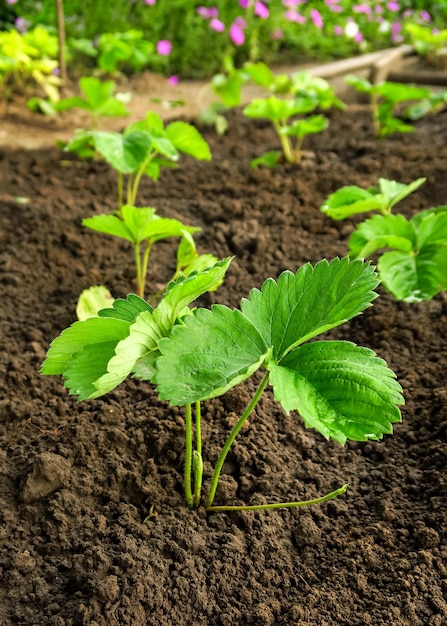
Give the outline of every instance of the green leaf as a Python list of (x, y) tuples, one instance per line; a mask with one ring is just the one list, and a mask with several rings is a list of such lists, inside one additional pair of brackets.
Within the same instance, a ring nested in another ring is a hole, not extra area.
[(109, 290), (105, 286), (99, 285), (101, 286), (93, 286), (87, 289), (83, 290), (77, 302), (76, 313), (78, 320), (82, 321), (98, 315), (98, 312), (108, 306), (112, 305), (114, 300)]
[(291, 125), (281, 129), (281, 133), (290, 136), (295, 136), (301, 138), (311, 134), (319, 133), (326, 129), (329, 125), (329, 121), (324, 115), (317, 115), (299, 120), (295, 120)]
[(369, 263), (357, 260), (352, 262), (347, 258), (340, 259), (336, 258), (329, 262), (323, 259), (314, 267), (309, 264), (304, 265), (294, 274), (288, 271), (282, 273), (276, 283), (272, 278), (266, 281), (261, 290), (253, 289), (248, 298), (241, 301), (241, 309), (244, 315), (259, 331), (266, 345), (273, 348), (272, 358), (278, 362), (291, 350), (305, 341), (341, 324), (362, 312), (376, 296), (373, 290), (379, 282), (376, 273)]
[(417, 215), (412, 218), (411, 223), (415, 226), (417, 233), (417, 247), (419, 250), (429, 245), (447, 245), (447, 212), (444, 207), (438, 207), (444, 210), (439, 211), (433, 210), (429, 211), (422, 219), (418, 219)]
[(195, 127), (185, 122), (180, 121), (170, 122), (166, 129), (166, 136), (179, 151), (187, 154), (199, 160), (211, 160), (211, 154), (209, 146)]
[(269, 363), (270, 381), (274, 390), (275, 399), (280, 402), (286, 411), (297, 410), (302, 417), (307, 427), (313, 427), (327, 438), (331, 438), (342, 444), (348, 439), (358, 441), (382, 438), (383, 434), (392, 434), (392, 423), (401, 421), (400, 412), (396, 405), (404, 404), (400, 386), (395, 379), (395, 374), (370, 349), (357, 346), (350, 342), (340, 341), (320, 341), (301, 346), (287, 355), (279, 365)]
[(182, 276), (168, 284), (165, 294), (155, 310), (154, 315), (160, 327), (167, 333), (171, 328), (175, 321), (182, 313), (187, 306), (201, 295), (213, 289), (222, 283), (224, 277), (233, 257), (228, 257), (216, 263), (197, 274), (192, 274), (188, 277)]
[(357, 77), (353, 75), (346, 75), (345, 78), (345, 82), (349, 85), (355, 88), (357, 91), (365, 93), (370, 93), (375, 90), (375, 86), (374, 86), (365, 78)]
[(154, 380), (160, 398), (169, 401), (171, 405), (181, 405), (218, 396), (247, 378), (259, 368), (268, 353), (268, 349), (257, 330), (242, 314), (239, 310), (232, 310), (220, 305), (214, 305), (211, 310), (203, 309), (196, 309), (191, 316), (184, 318), (184, 324), (173, 328), (170, 338), (163, 339), (158, 343), (162, 356), (157, 359)]
[(242, 71), (248, 76), (251, 81), (260, 86), (269, 89), (274, 85), (275, 81), (275, 75), (265, 63), (259, 62), (257, 63), (246, 63), (243, 67)]
[(418, 100), (425, 99), (430, 97), (430, 90), (426, 88), (387, 81), (376, 86), (376, 92), (383, 98), (391, 102), (396, 103), (412, 100)]
[(311, 98), (298, 98), (294, 100), (284, 100), (272, 95), (268, 98), (256, 99), (252, 100), (243, 110), (243, 114), (250, 118), (266, 118), (273, 122), (280, 122), (286, 120), (294, 115), (306, 113), (314, 109), (317, 105), (315, 99)]
[(135, 294), (129, 294), (126, 299), (116, 299), (113, 303), (111, 308), (107, 308), (101, 309), (98, 313), (99, 317), (110, 317), (132, 323), (133, 323), (141, 312), (152, 312), (153, 308), (143, 299)]
[(364, 258), (369, 256), (381, 248), (391, 248), (407, 252), (412, 251), (416, 244), (416, 233), (414, 228), (410, 222), (402, 215), (375, 215), (359, 225), (350, 238), (349, 243), (350, 256)]
[(399, 202), (409, 195), (418, 188), (426, 181), (425, 177), (417, 179), (409, 184), (403, 184), (395, 181), (382, 178), (379, 178), (379, 185), (380, 191), (386, 201), (386, 208), (390, 209)]
[(64, 148), (64, 151), (75, 152), (80, 158), (93, 158), (96, 152), (94, 139), (91, 132), (92, 131), (80, 130), (75, 132), (75, 136), (68, 142)]
[(329, 217), (335, 220), (341, 220), (356, 214), (374, 210), (385, 211), (384, 201), (383, 197), (376, 191), (366, 190), (356, 186), (346, 186), (339, 189), (328, 197), (320, 209)]
[[(127, 336), (129, 324), (119, 319), (103, 319), (96, 317), (76, 322), (62, 332), (51, 344), (40, 372), (45, 375), (64, 374), (74, 355), (82, 351), (88, 346), (93, 346), (98, 353), (98, 358), (109, 359), (109, 347), (111, 342), (117, 342)], [(70, 393), (81, 393), (77, 389), (79, 385), (74, 381)], [(103, 345), (105, 347), (103, 355)]]
[(241, 89), (245, 81), (243, 77), (239, 72), (236, 72), (227, 77), (225, 74), (218, 74), (213, 77), (211, 83), (212, 89), (215, 95), (217, 95), (221, 100), (223, 105), (229, 108), (241, 105)]
[(393, 294), (396, 299), (408, 302), (418, 302), (428, 300), (435, 296), (438, 292), (447, 288), (447, 246), (428, 245), (413, 256), (400, 251), (387, 252), (380, 257), (378, 264), (378, 270), (384, 286)]
[(133, 132), (125, 135), (110, 131), (96, 131), (91, 133), (95, 144), (96, 149), (101, 155), (114, 169), (125, 174), (131, 174), (136, 172), (142, 165), (149, 153), (152, 147), (152, 142), (151, 138), (147, 133), (137, 132)]
[(282, 155), (282, 151), (269, 151), (258, 157), (252, 160), (250, 164), (252, 168), (263, 166), (273, 169), (277, 166), (280, 160)]
[(122, 219), (115, 215), (109, 214), (98, 215), (82, 219), (82, 225), (94, 231), (122, 238), (134, 243), (134, 239), (133, 235)]

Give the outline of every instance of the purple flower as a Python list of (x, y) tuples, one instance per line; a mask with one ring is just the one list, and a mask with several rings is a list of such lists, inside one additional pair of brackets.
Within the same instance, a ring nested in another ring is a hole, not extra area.
[(267, 6), (262, 2), (258, 1), (255, 2), (254, 10), (254, 14), (262, 19), (267, 19), (269, 16), (269, 10)]
[(246, 9), (249, 7), (250, 1), (251, 0), (239, 0), (239, 4), (241, 8)]
[(26, 32), (27, 28), (27, 24), (26, 20), (22, 17), (18, 17), (15, 21), (15, 27), (19, 33), (23, 33)]
[(156, 4), (156, 0), (145, 0), (145, 4), (148, 5), (154, 5)]
[(217, 32), (223, 32), (225, 29), (225, 24), (220, 20), (216, 18), (212, 18), (210, 22), (210, 27)]
[(320, 29), (323, 28), (323, 20), (321, 15), (318, 10), (314, 9), (313, 8), (310, 12), (310, 16), (315, 26)]
[(239, 27), (243, 29), (247, 26), (247, 22), (242, 17), (238, 16), (237, 18), (236, 16), (235, 22)]
[(288, 8), (294, 8), (297, 6), (306, 2), (306, 0), (283, 0), (283, 5)]
[(306, 18), (297, 12), (292, 10), (289, 10), (285, 12), (284, 16), (287, 20), (291, 22), (295, 22), (301, 24), (305, 23), (307, 21)]
[(364, 38), (362, 33), (360, 32), (359, 32), (355, 35), (354, 40), (355, 43), (360, 43), (362, 42)]
[(16, 0), (7, 0), (7, 4), (11, 5), (16, 3), (18, 1)]
[(429, 13), (427, 11), (423, 10), (420, 13), (421, 18), (426, 21), (429, 22), (431, 21), (431, 17)]
[(179, 81), (179, 77), (175, 75), (173, 75), (167, 78), (167, 83), (174, 86), (178, 85)]
[(245, 35), (241, 26), (236, 21), (231, 24), (229, 31), (230, 40), (237, 46), (242, 46), (245, 40)]
[(344, 32), (342, 27), (338, 25), (335, 25), (333, 30), (335, 35), (339, 35), (337, 36), (343, 35), (343, 31)]
[(168, 40), (159, 40), (156, 45), (157, 53), (162, 56), (167, 56), (171, 53), (172, 47), (172, 43)]

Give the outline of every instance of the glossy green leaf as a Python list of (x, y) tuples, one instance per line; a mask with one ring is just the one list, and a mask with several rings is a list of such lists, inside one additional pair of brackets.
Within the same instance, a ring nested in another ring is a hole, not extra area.
[(278, 361), (298, 345), (345, 322), (365, 310), (376, 296), (373, 290), (379, 282), (373, 267), (362, 261), (351, 261), (347, 258), (340, 259), (336, 258), (330, 262), (323, 260), (314, 266), (307, 264), (303, 266), (294, 274), (287, 271), (282, 273), (276, 283), (272, 278), (266, 281), (261, 290), (253, 289), (248, 298), (241, 301), (241, 309), (244, 315), (258, 329), (266, 344), (273, 349), (272, 358)]
[(377, 193), (377, 191), (366, 190), (356, 186), (345, 186), (330, 195), (321, 207), (321, 210), (329, 217), (335, 220), (341, 220), (356, 214), (374, 210), (385, 211), (384, 201), (383, 197)]
[(399, 251), (387, 252), (380, 257), (378, 264), (378, 269), (384, 286), (393, 294), (396, 299), (411, 302), (418, 302), (428, 300), (441, 291), (447, 289), (447, 245), (442, 246), (431, 244), (423, 248), (416, 254), (410, 254)]
[(383, 178), (379, 178), (379, 189), (386, 201), (386, 207), (389, 209), (408, 196), (422, 185), (427, 180), (424, 176), (408, 184), (405, 184)]
[(135, 173), (144, 162), (152, 147), (152, 141), (148, 134), (140, 132), (134, 132), (125, 135), (110, 131), (96, 131), (91, 133), (95, 144), (96, 149), (101, 155), (114, 169), (125, 174), (130, 174)]
[(287, 355), (279, 365), (269, 363), (270, 381), (273, 387), (275, 399), (280, 402), (286, 411), (297, 410), (302, 417), (307, 427), (313, 427), (326, 437), (344, 444), (347, 440), (364, 441), (370, 439), (380, 439), (383, 435), (392, 433), (392, 424), (401, 420), (400, 412), (396, 405), (404, 404), (400, 386), (395, 379), (395, 374), (389, 369), (384, 361), (376, 356), (370, 349), (357, 346), (350, 342), (340, 341), (320, 341), (301, 346)]
[(402, 251), (409, 252), (413, 250), (416, 244), (416, 233), (414, 228), (410, 222), (402, 215), (398, 214), (395, 215), (390, 214), (386, 215), (375, 215), (359, 225), (350, 238), (349, 243), (350, 255), (354, 257), (365, 258), (382, 248), (391, 248)]
[(100, 285), (98, 286), (93, 286), (83, 291), (78, 299), (76, 310), (77, 319), (81, 321), (96, 316), (100, 310), (112, 305), (114, 300), (109, 290), (104, 286)]
[(162, 356), (156, 360), (156, 372), (154, 378), (160, 398), (167, 400), (173, 405), (181, 405), (218, 396), (247, 378), (257, 370), (267, 355), (269, 350), (257, 330), (243, 315), (239, 310), (232, 310), (220, 305), (214, 305), (211, 310), (203, 309), (196, 309), (191, 316), (184, 318), (184, 325), (173, 327), (171, 336), (158, 342)]
[(134, 294), (129, 294), (126, 299), (116, 299), (113, 303), (111, 307), (101, 309), (98, 313), (99, 317), (110, 317), (131, 323), (135, 321), (139, 314), (143, 312), (153, 312), (153, 307), (142, 298)]
[(306, 113), (314, 109), (317, 104), (315, 100), (311, 98), (298, 98), (294, 100), (287, 99), (281, 99), (273, 95), (267, 98), (255, 99), (243, 109), (244, 115), (250, 118), (266, 118), (274, 122), (280, 122), (286, 120), (295, 115)]
[(211, 154), (209, 146), (195, 127), (185, 122), (179, 121), (173, 121), (166, 128), (166, 137), (170, 140), (177, 150), (193, 157), (199, 160), (211, 160)]
[(263, 154), (259, 157), (252, 160), (250, 164), (252, 168), (263, 166), (273, 169), (277, 166), (282, 156), (281, 151), (268, 151)]

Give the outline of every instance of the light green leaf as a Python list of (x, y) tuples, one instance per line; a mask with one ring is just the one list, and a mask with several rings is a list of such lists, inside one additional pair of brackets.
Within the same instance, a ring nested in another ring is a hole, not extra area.
[(267, 346), (274, 348), (272, 358), (278, 362), (292, 349), (305, 341), (341, 324), (362, 312), (376, 296), (373, 290), (379, 282), (372, 266), (362, 261), (351, 261), (347, 258), (340, 259), (336, 258), (329, 262), (323, 259), (314, 267), (309, 264), (304, 265), (294, 274), (288, 271), (282, 273), (276, 283), (272, 278), (266, 281), (261, 290), (253, 289), (248, 298), (241, 301), (241, 309), (243, 313), (259, 331)]
[(221, 284), (233, 257), (228, 257), (197, 274), (193, 274), (187, 277), (183, 276), (168, 284), (165, 294), (155, 310), (154, 315), (160, 327), (167, 333), (171, 328), (175, 321), (182, 313), (187, 306), (201, 295)]
[(442, 290), (447, 289), (447, 246), (428, 245), (413, 256), (399, 251), (387, 252), (380, 257), (378, 264), (379, 273), (384, 286), (393, 294), (396, 299), (408, 302), (418, 302), (428, 300)]
[(252, 160), (250, 164), (252, 168), (262, 166), (264, 166), (272, 169), (276, 167), (281, 159), (282, 153), (281, 151), (269, 151), (258, 157)]
[(270, 89), (275, 82), (275, 76), (271, 69), (264, 63), (259, 62), (257, 63), (246, 63), (243, 67), (242, 72), (246, 74), (250, 79), (253, 82), (257, 85)]
[(365, 258), (382, 248), (391, 248), (402, 251), (409, 252), (413, 250), (416, 244), (416, 233), (414, 228), (410, 222), (402, 215), (398, 214), (389, 214), (387, 215), (375, 215), (359, 225), (350, 238), (349, 243), (350, 256), (355, 257)]
[(323, 212), (334, 220), (341, 220), (359, 213), (375, 210), (384, 211), (384, 198), (376, 191), (366, 190), (356, 186), (345, 186), (330, 195), (321, 207)]
[(394, 103), (405, 102), (405, 101), (425, 99), (430, 97), (430, 90), (426, 88), (387, 81), (376, 86), (376, 92), (383, 98)]
[[(83, 350), (88, 346), (93, 345), (97, 351), (99, 356), (102, 355), (102, 345), (106, 346), (105, 351), (107, 357), (109, 342), (117, 342), (127, 336), (129, 324), (123, 320), (110, 318), (106, 319), (96, 317), (81, 321), (76, 322), (62, 332), (51, 344), (40, 372), (45, 375), (64, 374), (72, 359), (73, 355)], [(78, 393), (76, 390), (71, 393)]]
[(109, 290), (105, 286), (99, 285), (101, 286), (93, 286), (84, 290), (79, 297), (77, 304), (76, 311), (77, 318), (81, 321), (97, 316), (100, 310), (113, 304), (114, 300)]
[(409, 195), (418, 188), (426, 181), (425, 177), (417, 179), (409, 184), (403, 184), (395, 181), (382, 178), (379, 178), (379, 185), (380, 191), (386, 200), (386, 205), (389, 210), (392, 207)]
[(159, 349), (162, 355), (157, 359), (154, 380), (160, 398), (169, 401), (171, 405), (181, 405), (218, 396), (247, 378), (259, 368), (268, 353), (268, 349), (258, 332), (239, 310), (232, 310), (220, 305), (214, 305), (211, 310), (203, 309), (196, 309), (191, 316), (184, 318), (184, 324), (173, 328), (170, 337), (159, 341)]
[(294, 115), (306, 113), (316, 108), (317, 102), (311, 98), (298, 98), (294, 100), (286, 99), (281, 99), (273, 95), (267, 98), (253, 99), (243, 110), (243, 114), (250, 118), (266, 118), (274, 122), (281, 122), (286, 120)]
[(222, 74), (218, 74), (213, 77), (211, 82), (212, 90), (221, 100), (223, 105), (229, 108), (241, 105), (241, 89), (245, 81), (241, 73), (236, 72), (228, 76)]
[(307, 427), (315, 428), (327, 438), (332, 438), (343, 445), (347, 440), (364, 441), (370, 439), (380, 439), (383, 435), (392, 433), (392, 423), (401, 421), (400, 412), (396, 405), (404, 404), (400, 386), (395, 379), (395, 375), (373, 351), (345, 341), (320, 341), (301, 346), (287, 355), (280, 365), (269, 363), (270, 381), (274, 390), (275, 399), (280, 402), (286, 411), (297, 410), (302, 417)]
[(295, 120), (292, 124), (281, 129), (281, 133), (290, 136), (295, 136), (301, 138), (311, 134), (319, 133), (326, 129), (329, 125), (329, 121), (324, 115), (317, 115), (299, 120)]
[(132, 233), (121, 218), (116, 215), (108, 214), (103, 215), (98, 215), (82, 219), (82, 225), (94, 231), (122, 238), (134, 243), (134, 237)]
[(443, 210), (437, 212), (434, 209), (421, 219), (416, 216), (410, 222), (415, 225), (417, 232), (417, 247), (419, 250), (429, 245), (447, 245), (447, 211)]
[(110, 317), (132, 323), (133, 323), (141, 312), (152, 312), (153, 308), (142, 298), (134, 294), (129, 294), (126, 299), (116, 299), (113, 303), (111, 308), (100, 309), (98, 313), (99, 317)]
[(177, 150), (193, 157), (199, 160), (211, 160), (211, 154), (209, 146), (195, 127), (185, 122), (179, 121), (174, 121), (169, 124), (166, 129), (166, 137), (170, 140)]
[(357, 91), (365, 93), (370, 93), (374, 90), (374, 86), (365, 78), (358, 77), (353, 75), (346, 75), (345, 78), (345, 82), (349, 85), (355, 88)]
[(153, 133), (151, 134), (152, 144), (152, 149), (167, 158), (173, 161), (177, 161), (179, 157), (179, 153), (173, 143), (165, 136), (158, 136)]

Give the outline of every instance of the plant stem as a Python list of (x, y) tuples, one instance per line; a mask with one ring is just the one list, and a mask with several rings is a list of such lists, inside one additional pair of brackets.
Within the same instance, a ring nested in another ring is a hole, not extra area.
[(136, 174), (133, 185), (132, 192), (132, 206), (135, 206), (135, 203), (137, 195), (139, 185), (141, 178), (148, 166), (151, 160), (156, 156), (156, 152), (150, 152), (140, 167)]
[(265, 510), (274, 509), (299, 507), (323, 503), (345, 493), (348, 487), (348, 483), (338, 489), (329, 493), (324, 496), (310, 500), (305, 501), (289, 502), (260, 505), (238, 506), (211, 506), (205, 508), (207, 512), (241, 511)]
[(132, 177), (133, 176), (129, 175), (127, 182), (126, 205), (127, 204), (131, 206), (134, 206), (134, 199), (132, 189)]
[(139, 293), (140, 297), (144, 298), (145, 285), (146, 281), (148, 262), (149, 257), (152, 245), (149, 239), (146, 242), (146, 248), (144, 253), (142, 266), (140, 269), (141, 274), (140, 277), (140, 283), (139, 288), (141, 293)]
[(201, 419), (201, 408), (200, 401), (197, 401), (195, 407), (195, 429), (196, 449), (194, 452), (194, 486), (193, 505), (196, 509), (199, 506), (201, 497), (202, 481), (203, 470), (202, 451)]
[(237, 435), (247, 419), (250, 415), (255, 407), (267, 384), (269, 379), (269, 372), (266, 372), (255, 394), (242, 415), (234, 427), (226, 441), (218, 458), (213, 474), (211, 482), (209, 495), (206, 502), (205, 507), (208, 510), (212, 505), (217, 487), (219, 478), (225, 459), (232, 444)]
[(135, 258), (136, 268), (137, 288), (137, 292), (140, 297), (143, 298), (142, 289), (144, 293), (144, 283), (142, 288), (141, 279), (141, 267), (140, 246), (139, 242), (134, 244)]
[(192, 417), (191, 404), (186, 404), (185, 409), (185, 456), (184, 479), (184, 488), (186, 501), (189, 508), (193, 508), (193, 497), (191, 485), (192, 457)]
[(291, 147), (290, 140), (288, 136), (281, 133), (282, 126), (279, 121), (274, 121), (273, 124), (276, 131), (280, 140), (284, 156), (288, 163), (295, 163), (295, 158)]
[(123, 173), (120, 171), (118, 171), (118, 210), (120, 215), (121, 215), (121, 211), (123, 204)]

